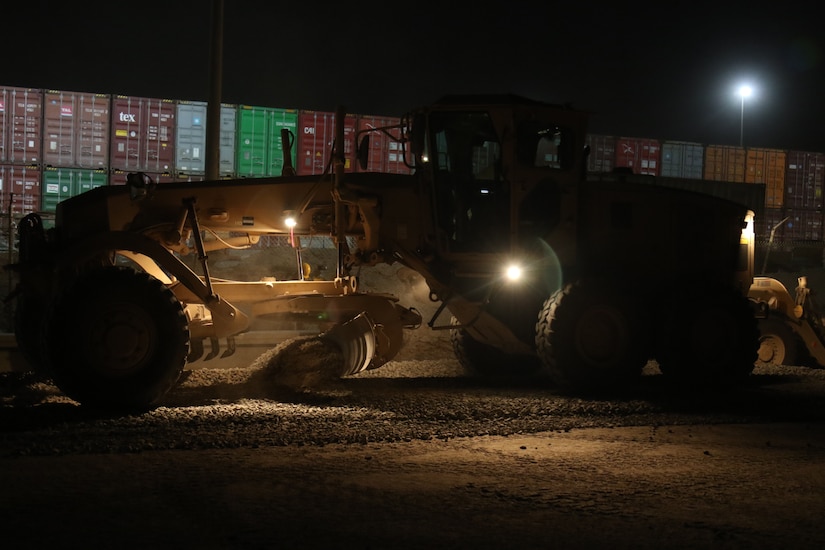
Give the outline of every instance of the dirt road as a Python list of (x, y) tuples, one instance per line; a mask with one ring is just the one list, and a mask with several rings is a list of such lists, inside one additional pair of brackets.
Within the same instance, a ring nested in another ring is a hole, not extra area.
[(382, 444), (154, 452), (131, 454), (41, 457), (3, 461), (4, 530), (20, 542), (19, 548), (69, 545), (102, 548), (609, 548), (821, 548), (825, 539), (822, 518), (825, 502), (823, 425), (764, 425), (598, 428), (507, 437), (484, 437)]

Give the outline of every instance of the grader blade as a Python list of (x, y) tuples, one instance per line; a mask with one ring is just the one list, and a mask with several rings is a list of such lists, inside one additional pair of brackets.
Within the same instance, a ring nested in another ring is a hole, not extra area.
[(255, 318), (275, 318), (286, 313), (297, 313), (322, 317), (333, 326), (321, 335), (339, 346), (346, 357), (347, 366), (345, 375), (379, 367), (396, 356), (404, 342), (403, 329), (420, 327), (421, 315), (416, 310), (400, 306), (394, 296), (383, 294), (357, 294), (326, 296), (314, 294), (287, 295), (255, 303), (251, 309)]
[(354, 318), (342, 324), (336, 325), (320, 335), (320, 338), (329, 340), (338, 346), (344, 356), (344, 364), (343, 371), (340, 376), (352, 375), (367, 369), (373, 361), (377, 347), (375, 325), (366, 313), (362, 312)]

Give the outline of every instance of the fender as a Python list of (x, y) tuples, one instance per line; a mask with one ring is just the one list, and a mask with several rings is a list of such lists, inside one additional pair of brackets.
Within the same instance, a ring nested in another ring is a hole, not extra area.
[[(248, 329), (250, 323), (247, 315), (215, 293), (211, 293), (204, 280), (176, 257), (173, 253), (156, 241), (141, 234), (119, 231), (93, 234), (64, 247), (57, 253), (56, 262), (57, 273), (62, 273), (102, 255), (115, 252), (131, 259), (149, 274), (157, 278), (172, 289), (181, 302), (199, 302), (204, 304), (212, 314), (212, 336), (219, 338), (238, 334)], [(185, 291), (178, 286), (183, 285)]]

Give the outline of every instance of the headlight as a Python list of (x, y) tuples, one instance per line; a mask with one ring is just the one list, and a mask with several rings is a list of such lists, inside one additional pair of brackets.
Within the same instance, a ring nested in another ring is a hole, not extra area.
[(516, 281), (520, 279), (522, 275), (522, 270), (520, 266), (514, 264), (510, 264), (506, 269), (505, 274), (507, 279), (511, 281)]

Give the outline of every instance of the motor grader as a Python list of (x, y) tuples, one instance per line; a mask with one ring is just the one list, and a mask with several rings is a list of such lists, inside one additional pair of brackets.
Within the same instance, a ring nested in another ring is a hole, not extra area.
[[(497, 96), (451, 96), (402, 116), (399, 126), (373, 129), (396, 139), (412, 173), (402, 175), (354, 171), (369, 149), (370, 134), (358, 135), (353, 159), (344, 155), (343, 109), (339, 109), (330, 166), (323, 176), (295, 176), (288, 162), (281, 177), (156, 184), (141, 174), (131, 174), (127, 185), (96, 188), (57, 204), (54, 227), (46, 230), (38, 214), (29, 215), (20, 226), (15, 333), (22, 349), (37, 367), (46, 370), (65, 393), (85, 404), (123, 409), (152, 407), (176, 382), (188, 362), (206, 355), (216, 360), (232, 351), (235, 337), (247, 330), (254, 319), (306, 314), (324, 321), (319, 335), (339, 345), (345, 358), (342, 376), (390, 362), (403, 344), (404, 330), (423, 323), (417, 310), (399, 304), (395, 296), (361, 291), (355, 272), (382, 263), (399, 263), (421, 274), (437, 307), (427, 326), (434, 330), (449, 330), (454, 351), (465, 368), (487, 375), (526, 375), (545, 369), (563, 389), (579, 390), (611, 385), (638, 377), (650, 358), (657, 361), (663, 374), (677, 383), (725, 384), (741, 380), (753, 370), (757, 346), (756, 321), (745, 296), (752, 282), (753, 242), (748, 206), (702, 193), (606, 178), (587, 180), (586, 112), (509, 95)], [(222, 249), (254, 246), (261, 237), (288, 236), (300, 263), (301, 239), (319, 235), (333, 238), (338, 264), (330, 280), (311, 280), (300, 269), (295, 280), (230, 280), (211, 276), (209, 254)]]

